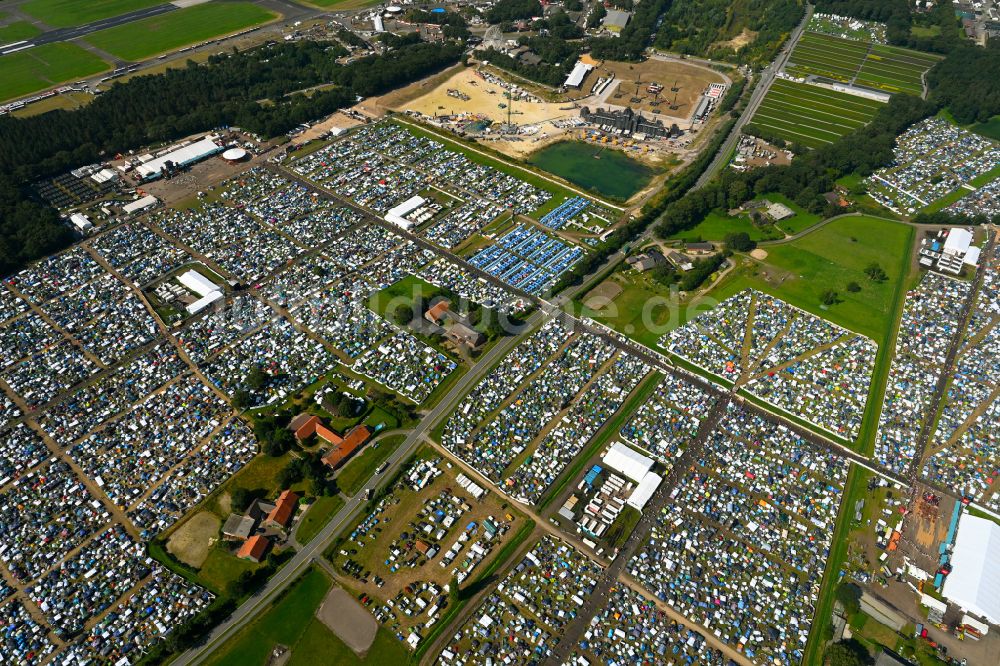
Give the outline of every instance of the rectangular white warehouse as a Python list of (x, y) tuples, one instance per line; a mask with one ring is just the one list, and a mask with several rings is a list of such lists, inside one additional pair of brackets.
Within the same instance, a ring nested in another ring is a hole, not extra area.
[(602, 460), (605, 465), (620, 472), (633, 481), (640, 483), (655, 463), (652, 459), (616, 441), (609, 450)]

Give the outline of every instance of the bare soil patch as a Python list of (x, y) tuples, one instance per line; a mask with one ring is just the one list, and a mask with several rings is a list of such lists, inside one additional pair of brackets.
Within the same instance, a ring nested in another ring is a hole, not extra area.
[(375, 618), (343, 588), (334, 585), (316, 613), (317, 618), (358, 655), (363, 655), (371, 646), (377, 634), (378, 624)]
[(194, 515), (177, 528), (170, 536), (166, 545), (167, 551), (174, 555), (178, 560), (195, 568), (200, 568), (207, 557), (213, 541), (217, 536), (222, 523), (217, 516), (210, 512), (202, 511)]

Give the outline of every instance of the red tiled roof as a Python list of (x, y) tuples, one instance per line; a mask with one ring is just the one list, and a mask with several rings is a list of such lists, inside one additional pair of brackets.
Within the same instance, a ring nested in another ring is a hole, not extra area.
[(348, 457), (372, 435), (371, 431), (366, 425), (359, 425), (347, 433), (346, 437), (326, 454), (322, 457), (322, 462), (332, 468), (335, 468)]
[(270, 541), (266, 536), (260, 535), (254, 535), (244, 542), (237, 554), (238, 558), (251, 560), (257, 562), (259, 562), (270, 545)]
[(268, 515), (267, 520), (285, 527), (293, 516), (299, 497), (297, 494), (290, 490), (285, 490), (280, 495), (273, 510)]
[[(321, 422), (318, 416), (312, 415), (306, 419), (302, 420), (300, 424), (296, 424), (297, 426), (294, 432), (296, 438), (300, 441), (307, 439), (317, 432), (317, 428), (322, 426)], [(297, 416), (296, 421), (301, 421)]]
[(318, 423), (315, 427), (315, 435), (331, 444), (338, 445), (343, 441), (343, 438), (338, 434), (321, 423)]
[(425, 316), (428, 320), (434, 322), (438, 321), (449, 308), (450, 306), (450, 301), (446, 300), (441, 300), (426, 311)]

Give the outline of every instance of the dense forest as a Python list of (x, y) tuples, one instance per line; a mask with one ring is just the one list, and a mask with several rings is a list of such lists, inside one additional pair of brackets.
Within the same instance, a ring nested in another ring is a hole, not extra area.
[(562, 86), (569, 71), (571, 71), (581, 51), (581, 45), (552, 37), (522, 37), (520, 43), (527, 46), (542, 59), (536, 65), (524, 62), (492, 48), (487, 49), (480, 54), (479, 58), (504, 69), (529, 79), (554, 87)]
[[(770, 61), (789, 34), (802, 19), (805, 10), (800, 0), (693, 0), (688, 2), (674, 2), (666, 13), (656, 39), (656, 46), (669, 50), (687, 54), (704, 55), (708, 57), (757, 64)], [(750, 31), (750, 38), (745, 44), (734, 47), (720, 44), (740, 36), (745, 31)]]
[(542, 16), (543, 12), (542, 7), (538, 0), (499, 0), (489, 10), (486, 14), (487, 21), (492, 24), (533, 18)]
[[(347, 52), (341, 46), (307, 41), (212, 57), (204, 67), (189, 63), (187, 68), (171, 70), (159, 75), (140, 76), (116, 85), (77, 111), (57, 111), (26, 118), (0, 116), (0, 273), (7, 273), (24, 263), (64, 245), (70, 237), (52, 210), (33, 200), (28, 184), (41, 177), (54, 175), (132, 148), (168, 141), (215, 127), (237, 125), (265, 136), (277, 136), (305, 121), (319, 118), (354, 103), (356, 97), (378, 94), (458, 62), (465, 48), (459, 43), (421, 44), (418, 35), (401, 40), (396, 49), (378, 57), (372, 55), (341, 66), (334, 60)], [(307, 97), (294, 91), (330, 81), (336, 85)]]

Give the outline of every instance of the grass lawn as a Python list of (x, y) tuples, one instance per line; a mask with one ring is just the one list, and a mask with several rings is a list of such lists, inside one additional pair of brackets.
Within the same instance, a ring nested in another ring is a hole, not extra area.
[(983, 123), (976, 123), (969, 128), (970, 130), (983, 136), (997, 140), (1000, 140), (1000, 114)]
[(93, 94), (81, 92), (71, 92), (55, 95), (31, 104), (10, 113), (12, 116), (21, 118), (39, 115), (56, 109), (73, 110), (84, 107), (96, 98)]
[(856, 501), (865, 495), (870, 472), (852, 464), (847, 480), (824, 574), (813, 623), (802, 664), (816, 664), (821, 662), (820, 658), (823, 640), (824, 628), (831, 620), (835, 589), (840, 580), (840, 572), (846, 557), (849, 543), (847, 536), (850, 529), (852, 512)]
[(205, 503), (205, 509), (215, 513), (224, 520), (228, 517), (229, 513), (226, 506), (229, 502), (222, 502), (237, 488), (242, 488), (260, 493), (264, 497), (275, 497), (279, 490), (276, 480), (278, 472), (286, 466), (291, 459), (291, 455), (287, 453), (279, 457), (275, 457), (259, 454), (217, 490), (215, 495)]
[(288, 666), (312, 666), (316, 664), (335, 664), (339, 666), (355, 664), (404, 664), (408, 661), (409, 653), (397, 639), (385, 629), (380, 627), (373, 643), (364, 658), (359, 657), (338, 638), (319, 620), (314, 617), (309, 622), (292, 651)]
[(367, 446), (363, 452), (355, 457), (346, 464), (337, 476), (338, 487), (348, 496), (353, 496), (360, 490), (375, 471), (399, 446), (407, 438), (403, 435), (393, 435), (385, 438), (374, 444)]
[(41, 33), (41, 30), (32, 24), (26, 21), (17, 21), (5, 26), (0, 27), (0, 45), (4, 45), (32, 38)]
[(96, 74), (109, 69), (109, 65), (97, 56), (72, 43), (61, 42), (42, 45), (0, 57), (0, 101), (22, 96), (60, 84)]
[[(838, 219), (796, 241), (768, 247), (766, 260), (728, 274), (708, 295), (719, 301), (747, 288), (755, 288), (774, 295), (798, 307), (879, 341), (892, 324), (894, 297), (901, 286), (906, 269), (900, 258), (908, 259), (914, 233), (912, 228), (892, 221), (866, 216), (852, 216)], [(862, 272), (871, 263), (878, 263), (889, 277), (882, 283), (873, 283)], [(827, 309), (822, 308), (819, 296), (826, 288), (838, 292), (839, 302)], [(849, 293), (845, 285), (853, 281), (861, 286), (861, 292)]]
[(820, 215), (813, 214), (808, 212), (803, 208), (788, 198), (778, 193), (767, 193), (758, 198), (769, 200), (776, 203), (781, 203), (787, 206), (795, 212), (795, 216), (776, 222), (776, 226), (787, 234), (793, 235), (802, 231), (818, 223), (822, 219)]
[(771, 225), (757, 227), (747, 216), (732, 217), (720, 210), (714, 210), (709, 213), (703, 221), (691, 229), (680, 233), (673, 238), (685, 242), (722, 241), (726, 234), (737, 232), (746, 232), (752, 240), (756, 241), (781, 239), (783, 235)]
[[(331, 579), (319, 569), (311, 568), (287, 592), (280, 600), (258, 616), (248, 625), (213, 654), (207, 664), (241, 666), (266, 663), (269, 655), (274, 646), (279, 643), (291, 647), (295, 646), (304, 634), (316, 610), (331, 587)], [(334, 660), (327, 663), (339, 663)]]
[[(92, 33), (85, 38), (91, 44), (124, 60), (137, 61), (190, 44), (234, 32), (273, 20), (277, 15), (251, 3), (244, 2), (204, 4), (182, 9), (146, 19)], [(142, 39), (136, 40), (137, 33), (142, 35)]]
[(163, 0), (28, 0), (19, 6), (26, 13), (53, 27), (69, 27), (83, 25), (102, 19), (112, 17), (157, 5), (163, 4)]
[(305, 545), (322, 530), (329, 521), (340, 509), (344, 504), (344, 500), (338, 496), (324, 496), (316, 499), (306, 512), (303, 517), (296, 533), (296, 539), (300, 544)]
[(198, 577), (203, 584), (220, 593), (224, 593), (228, 582), (235, 580), (245, 571), (254, 571), (262, 565), (238, 558), (233, 554), (229, 553), (223, 546), (218, 545), (210, 549), (209, 554), (199, 571)]

